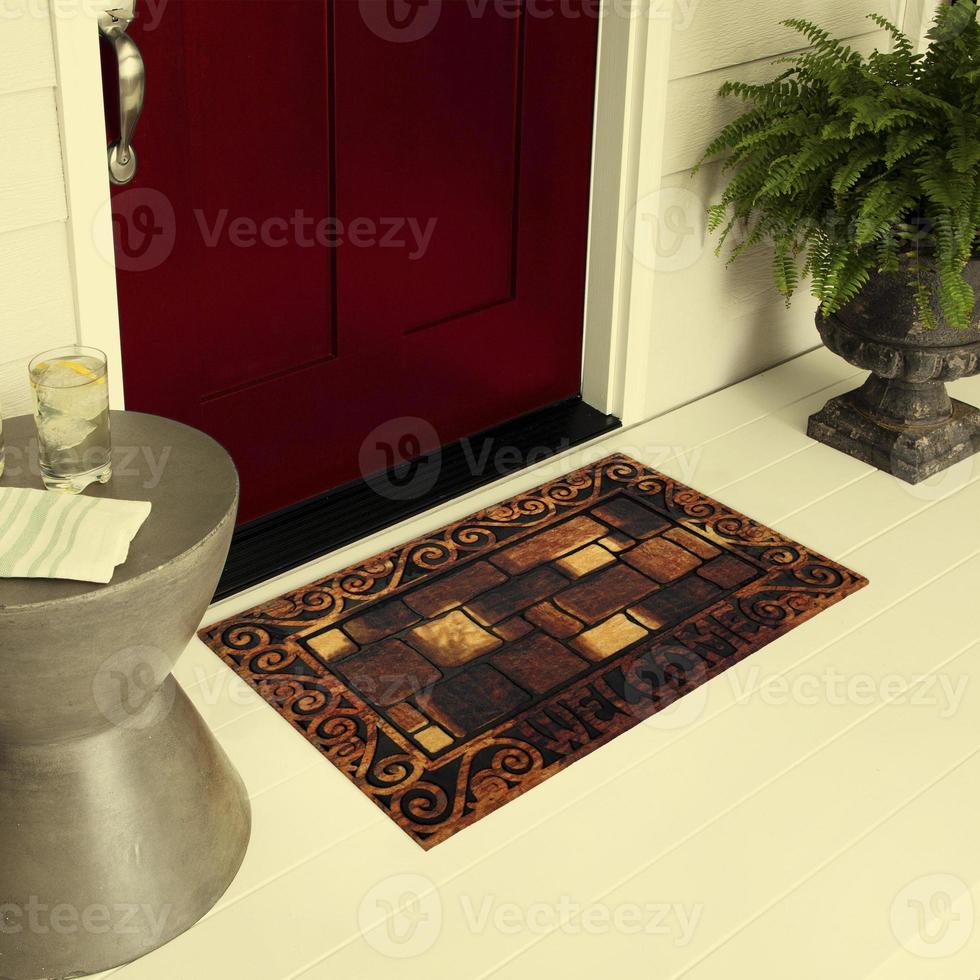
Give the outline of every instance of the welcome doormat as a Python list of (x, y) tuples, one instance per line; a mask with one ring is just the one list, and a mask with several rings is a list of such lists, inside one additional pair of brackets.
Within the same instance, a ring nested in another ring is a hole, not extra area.
[(430, 849), (868, 583), (866, 579), (626, 456), (616, 455), (201, 631), (201, 638), (310, 742), (424, 848)]

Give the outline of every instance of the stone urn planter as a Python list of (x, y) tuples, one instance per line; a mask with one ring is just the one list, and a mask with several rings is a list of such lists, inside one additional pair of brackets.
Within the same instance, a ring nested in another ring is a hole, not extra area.
[[(923, 323), (905, 273), (878, 273), (852, 303), (828, 317), (817, 313), (817, 327), (826, 346), (852, 364), (873, 372), (862, 387), (829, 401), (825, 407), (809, 419), (808, 435), (914, 485), (980, 451), (980, 410), (949, 397), (945, 383), (980, 373), (980, 301), (975, 308), (970, 330), (950, 327), (939, 313), (937, 276), (932, 276), (933, 313), (939, 326), (932, 328)], [(980, 297), (980, 259), (972, 260), (964, 276)]]

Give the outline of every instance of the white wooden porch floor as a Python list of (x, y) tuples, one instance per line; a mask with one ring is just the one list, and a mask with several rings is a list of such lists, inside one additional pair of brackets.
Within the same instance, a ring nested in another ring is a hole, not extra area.
[[(673, 706), (426, 854), (198, 642), (192, 644), (176, 672), (246, 781), (254, 808), (254, 836), (241, 873), (217, 907), (196, 927), (162, 949), (110, 975), (121, 980), (327, 980), (447, 980), (626, 977), (744, 980), (841, 978), (975, 980), (980, 972), (980, 833), (980, 461), (970, 461), (915, 489), (807, 439), (805, 418), (831, 395), (856, 385), (854, 370), (822, 349), (668, 415), (531, 469), (213, 607), (211, 622), (617, 450), (625, 451), (870, 577), (871, 586), (791, 633)], [(980, 404), (980, 379), (953, 386), (959, 396)]]

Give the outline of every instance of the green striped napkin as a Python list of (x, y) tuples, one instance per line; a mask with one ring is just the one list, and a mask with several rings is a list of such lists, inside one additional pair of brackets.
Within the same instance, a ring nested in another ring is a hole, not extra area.
[(0, 577), (30, 577), (68, 579), (106, 584), (110, 581), (117, 566), (126, 560), (131, 542), (150, 513), (151, 502), (106, 499), (29, 489), (0, 487)]

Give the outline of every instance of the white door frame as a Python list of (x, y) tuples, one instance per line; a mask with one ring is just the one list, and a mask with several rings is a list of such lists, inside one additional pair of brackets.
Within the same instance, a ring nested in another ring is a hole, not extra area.
[(68, 212), (68, 241), (79, 343), (105, 350), (109, 361), (110, 397), (113, 408), (124, 408), (123, 380), (115, 269), (112, 258), (112, 234), (97, 16), (102, 10), (116, 6), (111, 0), (59, 0), (50, 4), (57, 76), (57, 99)]
[(909, 36), (919, 51), (925, 51), (928, 45), (926, 35), (931, 27), (940, 7), (944, 5), (945, 0), (907, 0), (901, 27), (905, 34)]
[(583, 366), (583, 400), (632, 424), (647, 418), (649, 349), (653, 328), (654, 267), (648, 257), (657, 252), (640, 239), (656, 233), (657, 195), (661, 184), (671, 37), (673, 33), (673, 0), (604, 0), (600, 27)]
[[(660, 182), (673, 0), (603, 0), (600, 28), (586, 302), (582, 391), (586, 402), (631, 424), (646, 418), (648, 350), (652, 330), (653, 268), (634, 259), (650, 251), (639, 248), (639, 236), (649, 232)], [(80, 342), (104, 349), (110, 360), (113, 405), (123, 407), (122, 365), (105, 146), (97, 15), (116, 4), (111, 0), (60, 0), (51, 4), (58, 82), (57, 90), (68, 205), (69, 244)]]

